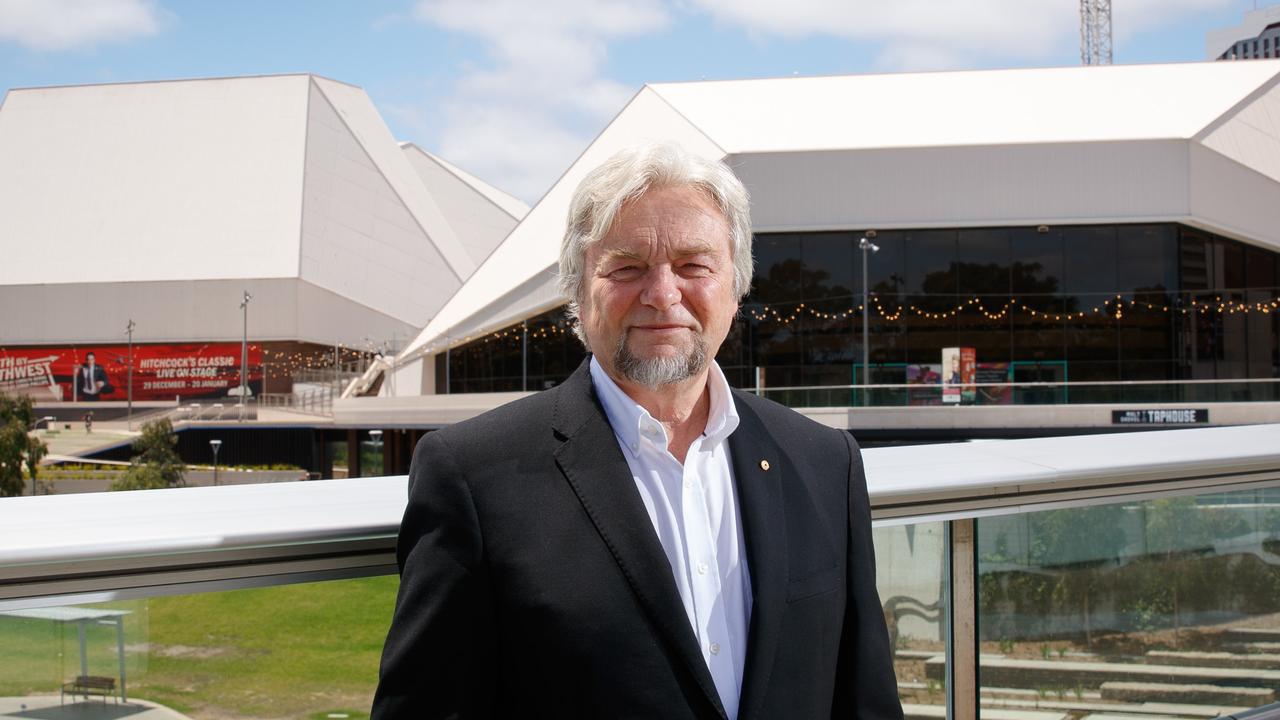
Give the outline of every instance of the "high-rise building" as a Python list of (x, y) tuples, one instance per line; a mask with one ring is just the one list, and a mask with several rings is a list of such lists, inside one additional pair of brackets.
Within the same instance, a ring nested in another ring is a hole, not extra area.
[(1239, 25), (1209, 32), (1206, 37), (1206, 58), (1212, 60), (1230, 60), (1272, 58), (1280, 58), (1280, 4), (1247, 12), (1243, 22)]

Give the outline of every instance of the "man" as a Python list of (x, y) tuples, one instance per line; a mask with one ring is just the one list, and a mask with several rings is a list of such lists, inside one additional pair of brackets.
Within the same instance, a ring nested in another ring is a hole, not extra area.
[(731, 390), (713, 359), (751, 282), (751, 238), (746, 191), (728, 169), (666, 145), (620, 153), (584, 178), (572, 202), (560, 260), (561, 282), (579, 333), (593, 356), (560, 386), (426, 436), (416, 449), (397, 553), (403, 580), (384, 654), (372, 718), (809, 718), (826, 717), (901, 718), (885, 625), (876, 590), (868, 504), (859, 453), (849, 434), (826, 428), (771, 402)]
[(74, 396), (80, 401), (98, 401), (107, 385), (107, 379), (104, 369), (96, 363), (96, 358), (94, 352), (87, 352), (85, 363), (77, 367), (73, 380)]

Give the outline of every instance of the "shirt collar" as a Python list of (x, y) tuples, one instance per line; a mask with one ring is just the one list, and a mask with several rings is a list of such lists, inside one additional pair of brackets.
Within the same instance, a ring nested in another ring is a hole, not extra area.
[[(650, 423), (656, 423), (648, 411), (629, 397), (603, 369), (593, 354), (589, 364), (592, 381), (610, 424), (621, 443), (633, 453), (638, 453), (642, 427)], [(728, 437), (738, 426), (740, 421), (727, 379), (716, 362), (712, 360), (709, 365), (708, 382), (710, 404), (706, 426), (702, 434), (708, 443), (718, 442)]]

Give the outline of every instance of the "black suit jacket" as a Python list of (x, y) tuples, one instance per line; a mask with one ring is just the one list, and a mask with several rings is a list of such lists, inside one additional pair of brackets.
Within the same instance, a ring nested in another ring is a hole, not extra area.
[[(551, 718), (723, 718), (723, 709), (685, 613), (669, 565), (584, 364), (563, 385), (423, 437), (410, 469), (409, 499), (399, 537), (398, 556), (402, 579), (372, 714), (373, 719), (450, 717)], [(739, 718), (854, 717), (893, 720), (902, 718), (882, 608), (877, 595), (867, 495), (859, 451), (848, 434), (819, 425), (775, 403), (734, 391), (741, 424), (729, 438), (753, 597)]]
[[(77, 367), (73, 377), (73, 396), (82, 399), (96, 399), (105, 393), (107, 378), (103, 365), (95, 364), (91, 374), (88, 364), (82, 364)], [(91, 376), (94, 387), (100, 381), (104, 383), (103, 389), (87, 394), (85, 390), (86, 380)]]

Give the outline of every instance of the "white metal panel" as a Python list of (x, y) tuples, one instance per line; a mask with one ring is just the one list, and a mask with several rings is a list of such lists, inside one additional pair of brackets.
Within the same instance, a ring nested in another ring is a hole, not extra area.
[(383, 381), (378, 393), (378, 397), (424, 396), (434, 389), (425, 387), (426, 373), (427, 366), (435, 367), (430, 358), (418, 358), (404, 363), (397, 363), (393, 369), (384, 375)]
[(1202, 139), (1204, 145), (1280, 183), (1280, 82), (1242, 107)]
[(1183, 216), (1189, 212), (1186, 140), (1024, 145), (732, 155), (730, 163), (751, 192), (753, 225), (756, 231), (986, 225), (1068, 222), (1130, 221)]
[(1195, 224), (1268, 249), (1275, 252), (1280, 250), (1280, 183), (1199, 144), (1190, 144), (1191, 207), (1192, 214), (1191, 221)]
[(557, 267), (553, 265), (502, 295), (463, 322), (450, 328), (446, 334), (427, 345), (421, 347), (424, 352), (438, 353), (447, 348), (464, 344), (487, 333), (496, 331), (566, 303), (564, 297), (560, 294), (557, 282)]
[[(290, 336), (298, 340), (330, 345), (341, 344), (352, 349), (376, 351), (383, 342), (403, 342), (417, 334), (420, 328), (369, 306), (354, 302), (340, 294), (304, 281), (298, 281), (295, 286), (297, 314), (295, 336)], [(267, 312), (266, 308), (259, 307), (258, 311)]]
[(469, 276), (475, 270), (475, 263), (470, 259), (438, 206), (422, 184), (364, 91), (359, 88), (316, 76), (312, 81), (323, 93), (388, 183), (459, 279)]
[(1280, 71), (1280, 60), (1259, 60), (1246, 63), (1191, 63), (915, 73), (661, 84), (649, 86), (729, 153), (1035, 143), (1059, 143), (1191, 137)]
[[(371, 149), (357, 138), (323, 92), (313, 87), (309, 114), (300, 275), (305, 280), (421, 328), (434, 312), (461, 284), (454, 271), (369, 154)], [(391, 145), (400, 161), (398, 146)], [(411, 182), (421, 185), (415, 175)]]
[(510, 214), (473, 183), (481, 183), (476, 179), (463, 177), (458, 170), (412, 144), (403, 144), (402, 150), (419, 177), (457, 232), (459, 239), (477, 266), (497, 247), (518, 221), (518, 217)]
[(0, 265), (0, 283), (69, 283), (295, 276), (297, 267), (302, 167), (308, 77), (301, 75), (12, 90), (0, 111), (0, 236), (5, 237), (5, 260)]
[(249, 319), (250, 339), (297, 339), (297, 280), (293, 278), (251, 278), (231, 280), (52, 284), (42, 285), (0, 285), (0, 328), (6, 345), (40, 344), (125, 343), (125, 326), (131, 318), (137, 323), (133, 341), (140, 343), (166, 342), (241, 341), (243, 318), (239, 306), (245, 289), (253, 295)]
[(691, 152), (718, 159), (723, 158), (724, 152), (702, 132), (678, 114), (650, 88), (641, 90), (601, 134), (583, 153), (476, 272), (436, 315), (416, 340), (404, 350), (407, 355), (423, 347), (437, 344), (447, 337), (455, 337), (454, 326), (474, 325), (483, 309), (515, 288), (556, 265), (569, 203), (576, 186), (587, 173), (621, 148), (631, 145), (662, 140), (678, 142)]
[(529, 212), (529, 206), (517, 198), (497, 188), (440, 157), (410, 143), (401, 143), (406, 150), (413, 148), (465, 183), (472, 187), (475, 191), (483, 195), (516, 221), (522, 218)]

